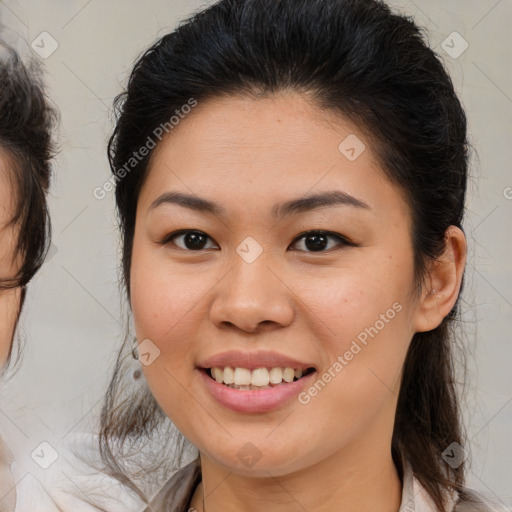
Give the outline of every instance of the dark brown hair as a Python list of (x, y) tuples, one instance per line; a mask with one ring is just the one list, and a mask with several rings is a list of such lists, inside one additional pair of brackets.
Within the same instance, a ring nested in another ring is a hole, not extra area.
[[(123, 275), (128, 297), (130, 293), (130, 270), (137, 201), (147, 173), (150, 153), (128, 173), (119, 174), (136, 150), (144, 145), (150, 135), (193, 97), (200, 103), (222, 95), (245, 95), (256, 98), (286, 90), (304, 93), (320, 108), (353, 121), (371, 138), (383, 169), (390, 181), (404, 190), (412, 210), (415, 274), (418, 293), (431, 263), (443, 252), (447, 227), (453, 225), (462, 229), (469, 155), (466, 116), (442, 62), (426, 42), (422, 31), (411, 18), (393, 12), (382, 1), (370, 0), (222, 0), (185, 20), (175, 31), (164, 36), (138, 59), (130, 76), (127, 89), (114, 100), (118, 120), (108, 148), (111, 169), (116, 179), (116, 199), (123, 242)], [(464, 463), (454, 469), (443, 461), (442, 452), (454, 441), (464, 446), (455, 381), (453, 350), (459, 301), (437, 329), (414, 334), (404, 365), (392, 442), (393, 459), (400, 466), (400, 453), (410, 461), (414, 473), (442, 511), (445, 490), (464, 488)], [(128, 394), (125, 365), (134, 344), (128, 337), (119, 355), (102, 415), (101, 448), (105, 460), (119, 475), (122, 471), (115, 451), (143, 437), (149, 438), (166, 417), (145, 385)]]
[[(22, 263), (17, 275), (6, 277), (0, 280), (0, 290), (22, 287), (22, 295), (18, 318), (25, 296), (26, 286), (40, 268), (47, 252), (51, 235), (50, 217), (48, 211), (46, 197), (50, 184), (51, 167), (50, 162), (55, 152), (52, 140), (52, 129), (57, 122), (58, 116), (46, 95), (40, 66), (33, 60), (24, 64), (16, 51), (4, 42), (0, 41), (0, 145), (1, 155), (8, 170), (8, 178), (12, 184), (14, 203), (14, 212), (9, 224), (16, 226), (17, 235), (13, 257), (21, 256)], [(13, 350), (11, 345), (7, 365), (10, 361)]]

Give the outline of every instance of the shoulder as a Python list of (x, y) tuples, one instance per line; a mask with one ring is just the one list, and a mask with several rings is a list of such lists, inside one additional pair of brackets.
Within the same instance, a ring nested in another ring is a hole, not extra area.
[(191, 500), (194, 492), (201, 479), (201, 469), (199, 456), (175, 473), (171, 478), (154, 497), (144, 512), (156, 510), (164, 510), (164, 505), (167, 512), (180, 512), (188, 509)]
[(70, 435), (67, 442), (54, 447), (58, 456), (55, 461), (48, 469), (32, 474), (28, 473), (17, 489), (17, 497), (16, 512), (55, 512), (59, 511), (88, 512), (140, 512), (146, 504), (136, 494), (121, 483), (115, 478), (103, 471), (99, 463), (100, 458), (97, 446), (97, 436), (86, 434)]
[(16, 502), (14, 510), (16, 512), (32, 512), (36, 510), (42, 512), (61, 512), (61, 508), (57, 504), (51, 497), (42, 484), (31, 473), (25, 473), (18, 481), (16, 487)]
[[(496, 497), (479, 493), (467, 488), (464, 488), (457, 492), (445, 492), (445, 512), (512, 512), (507, 506)], [(408, 461), (404, 459), (403, 502), (402, 500), (401, 512), (434, 512), (438, 510), (432, 498), (413, 473), (410, 465)]]
[(512, 512), (512, 509), (508, 507), (497, 499), (489, 496), (485, 496), (469, 489), (465, 489), (458, 492), (458, 499), (452, 512)]

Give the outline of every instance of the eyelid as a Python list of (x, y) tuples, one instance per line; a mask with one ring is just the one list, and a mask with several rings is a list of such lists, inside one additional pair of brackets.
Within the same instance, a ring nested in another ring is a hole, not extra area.
[[(184, 229), (175, 231), (168, 234), (158, 243), (165, 246), (171, 243), (171, 239), (175, 238), (175, 237), (190, 233), (198, 233), (207, 237), (208, 239), (213, 240), (213, 238), (203, 231), (196, 229), (189, 228), (191, 229)], [(192, 252), (200, 252), (206, 249), (194, 251), (186, 249), (183, 249), (180, 247), (177, 248), (185, 251)], [(172, 244), (175, 245), (177, 244)]]
[(323, 251), (300, 251), (312, 254), (316, 254), (329, 253), (336, 249), (339, 246), (358, 246), (345, 236), (339, 233), (326, 230), (318, 229), (313, 229), (304, 232), (297, 236), (294, 240), (292, 244), (293, 245), (304, 238), (308, 236), (316, 234), (320, 234), (325, 236), (329, 238), (334, 238), (338, 240), (339, 244), (333, 248)]

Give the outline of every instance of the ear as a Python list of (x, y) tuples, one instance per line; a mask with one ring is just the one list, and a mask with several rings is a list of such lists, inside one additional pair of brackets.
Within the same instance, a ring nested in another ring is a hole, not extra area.
[(467, 254), (467, 245), (465, 236), (461, 229), (455, 226), (450, 226), (445, 233), (445, 246), (442, 254), (436, 260), (432, 262), (422, 290), (416, 315), (415, 332), (424, 332), (432, 330), (439, 326), (443, 320), (451, 311), (459, 295)]

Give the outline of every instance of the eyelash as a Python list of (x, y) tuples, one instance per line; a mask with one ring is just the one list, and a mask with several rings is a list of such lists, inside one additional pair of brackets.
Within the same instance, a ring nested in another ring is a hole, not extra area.
[[(337, 239), (341, 246), (338, 250), (345, 246), (357, 247), (359, 245), (352, 242), (347, 238), (337, 233), (323, 230), (312, 230), (300, 234), (293, 241), (292, 245), (296, 243), (296, 242), (313, 235), (323, 235), (328, 237)], [(162, 245), (167, 245), (170, 243), (175, 246), (184, 251), (191, 252), (199, 252), (207, 250), (205, 249), (191, 250), (177, 246), (171, 240), (176, 237), (181, 235), (185, 235), (189, 233), (194, 233), (206, 236), (207, 238), (211, 239), (207, 234), (201, 231), (188, 229), (190, 230), (180, 230), (169, 234), (159, 243)], [(332, 247), (331, 249), (316, 251), (304, 251), (313, 254), (329, 252), (332, 252)]]

